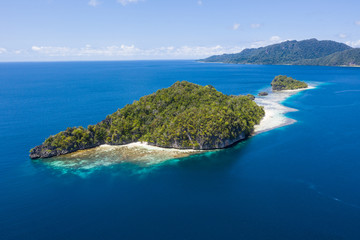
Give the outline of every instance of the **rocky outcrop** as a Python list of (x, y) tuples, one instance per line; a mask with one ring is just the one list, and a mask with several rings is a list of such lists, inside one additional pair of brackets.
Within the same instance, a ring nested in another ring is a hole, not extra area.
[(262, 92), (258, 93), (258, 96), (267, 96), (268, 94), (268, 92)]
[(55, 147), (47, 146), (43, 144), (41, 145), (39, 145), (30, 150), (30, 155), (28, 156), (32, 159), (44, 158), (48, 158), (58, 156), (63, 155), (74, 152), (79, 150), (83, 150), (99, 146), (100, 145), (92, 145), (82, 146), (78, 148), (66, 149), (61, 149), (61, 150)]
[(169, 145), (165, 145), (154, 143), (146, 143), (149, 145), (165, 148), (185, 149), (202, 150), (207, 150), (220, 149), (229, 147), (242, 140), (246, 139), (247, 136), (246, 136), (245, 132), (241, 132), (237, 137), (230, 139), (228, 138), (224, 139), (218, 138), (212, 138), (211, 141), (204, 141), (201, 139), (199, 139), (195, 142), (197, 142), (196, 147), (184, 147), (181, 142), (177, 141), (172, 141)]
[(244, 132), (241, 132), (236, 138), (232, 139), (218, 139), (212, 144), (206, 144), (201, 146), (200, 149), (203, 150), (220, 149), (229, 147), (240, 141), (245, 139), (246, 137), (246, 136)]

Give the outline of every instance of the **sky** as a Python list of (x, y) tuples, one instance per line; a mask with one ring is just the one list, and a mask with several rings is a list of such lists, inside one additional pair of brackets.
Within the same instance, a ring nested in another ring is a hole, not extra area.
[(360, 0), (354, 0), (304, 0), (300, 1), (278, 0), (254, 0), (250, 1), (232, 0), (30, 0), (0, 0), (0, 61), (42, 61), (131, 60), (166, 59), (197, 59), (217, 54), (241, 52), (244, 48), (253, 48), (281, 42), (287, 40), (301, 40), (313, 38), (343, 42), (353, 47), (360, 47)]

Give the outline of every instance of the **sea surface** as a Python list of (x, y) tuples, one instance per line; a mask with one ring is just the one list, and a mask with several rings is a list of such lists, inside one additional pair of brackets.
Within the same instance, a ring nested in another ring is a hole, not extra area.
[[(360, 68), (323, 67), (313, 66), (280, 66), (234, 65), (188, 61), (129, 61), (125, 62), (63, 62), (41, 63), (0, 63), (0, 239), (157, 239), (262, 239), (332, 239), (360, 239)], [(174, 82), (184, 80), (203, 85), (210, 84), (225, 94), (255, 94), (268, 87), (273, 77), (280, 74), (285, 74), (300, 80), (319, 83), (315, 89), (301, 92), (287, 99), (283, 104), (299, 110), (286, 114), (298, 122), (290, 125), (259, 134), (228, 149), (150, 165), (126, 163), (90, 166), (86, 168), (66, 168), (28, 159), (29, 150), (49, 136), (72, 126), (84, 126), (97, 123), (119, 108), (159, 89), (171, 86)]]

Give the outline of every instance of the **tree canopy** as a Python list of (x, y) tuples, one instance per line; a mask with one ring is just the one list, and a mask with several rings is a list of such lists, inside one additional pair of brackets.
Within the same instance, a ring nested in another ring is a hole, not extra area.
[(307, 88), (308, 86), (306, 83), (298, 80), (293, 79), (292, 77), (288, 77), (284, 75), (279, 75), (275, 77), (271, 83), (272, 89), (276, 91), (287, 90), (292, 90), (302, 88)]
[(360, 65), (360, 49), (352, 48), (346, 44), (327, 40), (319, 41), (316, 39), (310, 39), (306, 40), (300, 41), (293, 40), (258, 48), (246, 49), (238, 53), (218, 55), (213, 56), (200, 60), (204, 62), (216, 62), (240, 64), (253, 64), (276, 65), (316, 65), (339, 66), (349, 66)]

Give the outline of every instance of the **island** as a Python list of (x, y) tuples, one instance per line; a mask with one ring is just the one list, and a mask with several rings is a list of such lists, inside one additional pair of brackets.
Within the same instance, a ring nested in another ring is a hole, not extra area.
[(290, 90), (300, 89), (303, 88), (307, 88), (308, 86), (305, 82), (294, 79), (292, 77), (288, 77), (285, 75), (278, 75), (273, 79), (271, 83), (272, 89), (273, 91)]
[(202, 86), (185, 81), (174, 83), (171, 87), (158, 90), (154, 93), (143, 97), (109, 115), (102, 121), (94, 125), (90, 125), (86, 128), (82, 127), (70, 127), (63, 131), (46, 139), (43, 143), (30, 150), (30, 158), (34, 159), (41, 158), (47, 158), (66, 154), (103, 145), (123, 145), (138, 142), (145, 142), (150, 145), (167, 148), (205, 150), (225, 148), (248, 137), (253, 131), (255, 125), (260, 123), (265, 114), (263, 107), (259, 106), (250, 98), (242, 95), (236, 96), (223, 94), (210, 85)]
[(258, 96), (267, 96), (268, 94), (268, 92), (262, 92), (258, 93)]
[(314, 38), (300, 41), (293, 40), (258, 48), (245, 49), (238, 53), (218, 55), (211, 56), (207, 58), (198, 60), (202, 62), (213, 62), (237, 64), (248, 64), (271, 65), (309, 65), (332, 66), (348, 66), (352, 67), (356, 66), (360, 66), (360, 48), (353, 48), (343, 43), (327, 40), (320, 41)]

